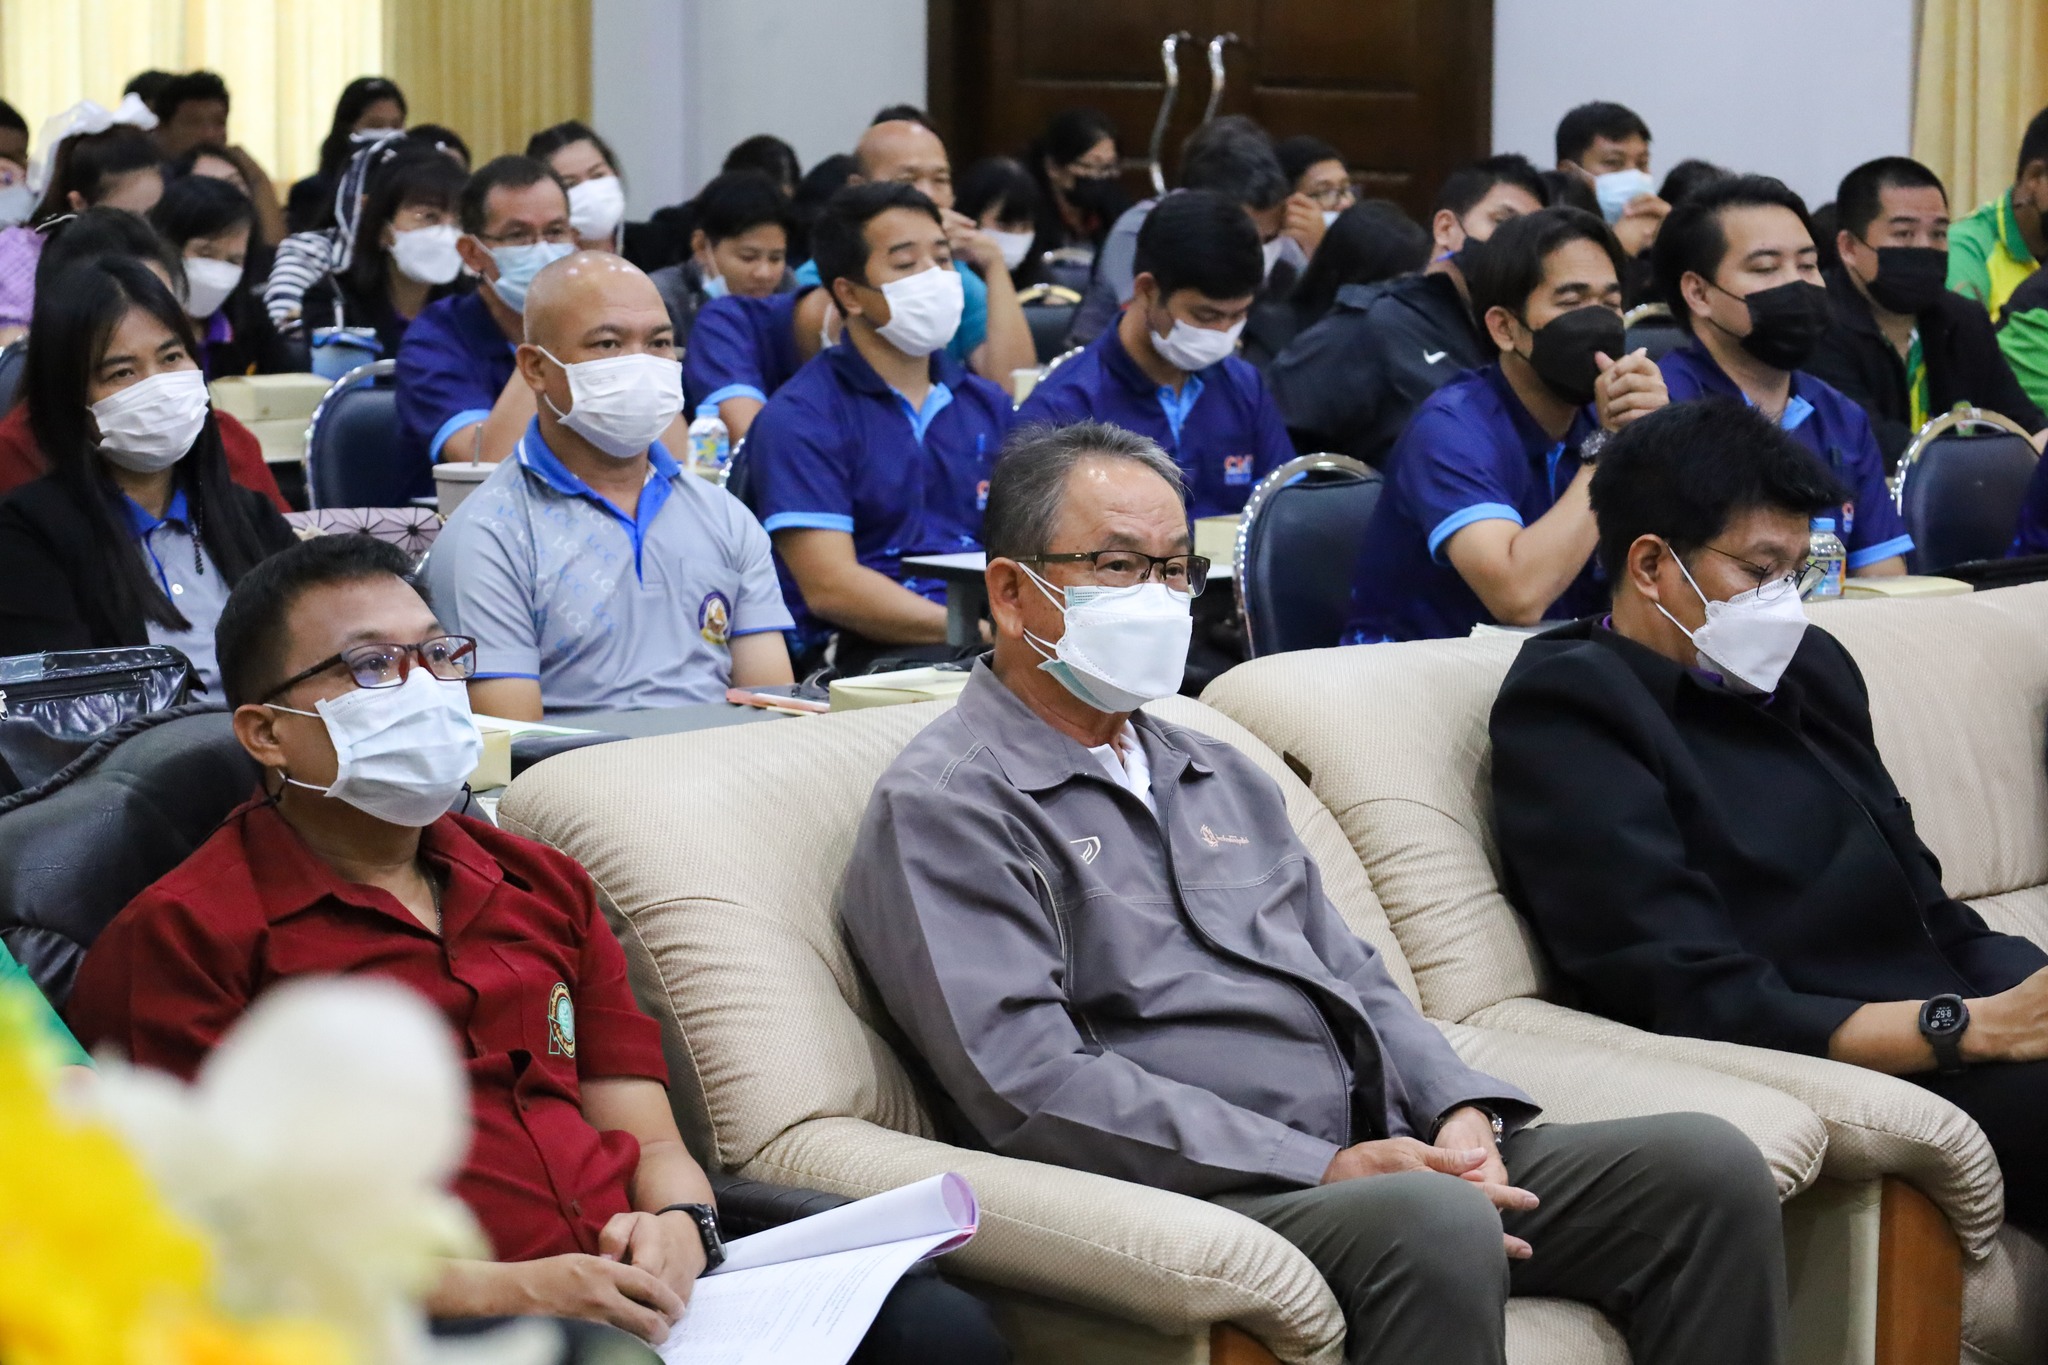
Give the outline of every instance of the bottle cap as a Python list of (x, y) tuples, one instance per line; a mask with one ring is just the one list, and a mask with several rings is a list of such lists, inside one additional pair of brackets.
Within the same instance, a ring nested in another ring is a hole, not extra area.
[(699, 419), (710, 417), (715, 418), (719, 416), (719, 409), (716, 404), (707, 402), (700, 405), (696, 414)]
[(1836, 524), (1833, 518), (1817, 517), (1812, 519), (1811, 525), (1812, 531), (1832, 533), (1835, 531)]

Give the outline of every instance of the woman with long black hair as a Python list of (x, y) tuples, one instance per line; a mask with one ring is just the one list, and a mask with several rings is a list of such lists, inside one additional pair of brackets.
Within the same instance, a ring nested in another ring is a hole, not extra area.
[(330, 130), (322, 143), (318, 171), (290, 186), (286, 209), (287, 231), (295, 233), (314, 230), (334, 224), (334, 194), (347, 161), (364, 144), (359, 135), (406, 127), (409, 105), (397, 84), (383, 77), (365, 76), (349, 81), (338, 98)]
[(106, 257), (70, 267), (38, 294), (23, 382), (31, 426), (51, 470), (0, 504), (0, 656), (66, 649), (162, 644), (183, 650), (209, 692), (219, 690), (212, 633), (229, 591), (258, 561), (295, 541), (289, 526), (263, 496), (233, 484), (196, 355), (197, 339), (183, 306), (155, 273), (134, 258)]
[(329, 327), (375, 328), (381, 358), (395, 359), (411, 321), (431, 302), (468, 287), (455, 246), (459, 236), (459, 200), (467, 175), (450, 156), (409, 142), (371, 171), (350, 262), (312, 286), (305, 294), (300, 325), (310, 333)]

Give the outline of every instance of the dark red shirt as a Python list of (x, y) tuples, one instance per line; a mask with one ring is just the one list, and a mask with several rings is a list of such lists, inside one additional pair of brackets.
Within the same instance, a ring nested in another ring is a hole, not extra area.
[[(292, 512), (263, 456), (261, 445), (253, 432), (227, 412), (215, 412), (230, 477), (237, 484), (263, 494), (283, 515)], [(29, 424), (28, 404), (22, 400), (0, 418), (0, 496), (48, 473), (48, 462), (40, 450)]]
[(188, 1078), (258, 995), (280, 980), (314, 974), (372, 973), (397, 979), (423, 994), (447, 1019), (464, 1051), (472, 1095), (475, 1136), (455, 1189), (474, 1211), (502, 1261), (597, 1250), (597, 1236), (609, 1217), (630, 1208), (628, 1190), (640, 1153), (631, 1134), (593, 1129), (580, 1110), (580, 1081), (611, 1076), (668, 1080), (657, 1025), (640, 1011), (628, 988), (624, 955), (597, 905), (589, 875), (560, 853), (470, 819), (446, 815), (423, 831), (422, 855), (443, 881), (443, 936), (431, 934), (387, 891), (342, 881), (271, 806), (260, 802), (242, 807), (188, 860), (121, 910), (83, 962), (66, 1014), (85, 1045), (114, 1044), (137, 1062)]

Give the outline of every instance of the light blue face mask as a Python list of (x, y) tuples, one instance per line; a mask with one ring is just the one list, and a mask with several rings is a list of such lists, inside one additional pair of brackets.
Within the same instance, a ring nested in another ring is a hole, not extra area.
[(528, 245), (493, 247), (490, 253), (500, 273), (498, 279), (490, 283), (492, 288), (506, 306), (523, 314), (527, 293), (535, 276), (549, 264), (573, 254), (576, 248), (573, 244), (540, 242)]
[(1654, 192), (1655, 182), (1648, 173), (1637, 169), (1626, 169), (1595, 176), (1593, 183), (1594, 191), (1604, 218), (1610, 224), (1617, 223), (1624, 215), (1628, 204), (1636, 197)]
[(707, 299), (715, 299), (727, 296), (729, 291), (727, 283), (721, 274), (700, 274), (702, 292)]

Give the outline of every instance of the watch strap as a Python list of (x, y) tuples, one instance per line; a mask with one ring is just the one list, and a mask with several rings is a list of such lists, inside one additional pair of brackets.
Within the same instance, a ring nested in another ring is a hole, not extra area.
[(726, 1260), (726, 1249), (719, 1225), (716, 1209), (712, 1205), (692, 1203), (676, 1203), (655, 1211), (657, 1217), (673, 1212), (680, 1212), (689, 1215), (697, 1228), (706, 1258), (705, 1272), (717, 1269)]

